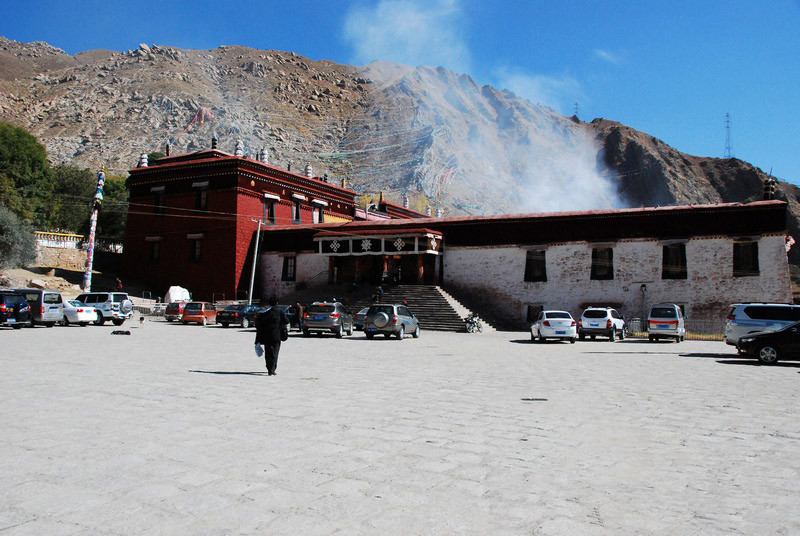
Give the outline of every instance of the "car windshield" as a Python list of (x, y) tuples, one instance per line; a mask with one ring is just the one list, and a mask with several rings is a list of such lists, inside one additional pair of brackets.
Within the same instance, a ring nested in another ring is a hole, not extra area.
[(186, 305), (184, 309), (186, 311), (197, 311), (202, 310), (202, 304), (200, 303), (190, 303)]
[(654, 307), (651, 311), (650, 316), (656, 318), (675, 318), (677, 317), (675, 309), (670, 307)]
[(607, 318), (607, 311), (599, 309), (588, 309), (582, 314), (586, 318)]
[(111, 301), (117, 302), (121, 302), (127, 299), (129, 299), (128, 298), (127, 294), (113, 294), (113, 300)]
[(572, 317), (568, 314), (570, 313), (562, 312), (549, 312), (545, 313), (545, 318), (550, 319), (569, 319)]
[(378, 305), (374, 306), (371, 306), (366, 314), (372, 314), (385, 313), (390, 315), (394, 315), (394, 310), (393, 306), (389, 305)]
[(22, 303), (24, 300), (23, 296), (19, 295), (6, 295), (5, 294), (4, 299), (5, 304), (13, 306)]
[(74, 307), (82, 307), (84, 304), (76, 300), (71, 300), (67, 302)]
[(313, 305), (308, 308), (308, 313), (329, 313), (334, 312), (336, 306), (330, 305)]
[(364, 308), (357, 312), (358, 315), (366, 315), (369, 310), (369, 308)]
[(43, 302), (46, 303), (51, 304), (55, 304), (62, 303), (62, 299), (60, 295), (60, 294), (45, 293), (43, 296)]

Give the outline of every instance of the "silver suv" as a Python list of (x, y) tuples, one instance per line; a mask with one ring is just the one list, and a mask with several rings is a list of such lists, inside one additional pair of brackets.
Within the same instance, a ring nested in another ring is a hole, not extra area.
[(127, 293), (119, 292), (88, 292), (78, 296), (76, 300), (93, 307), (97, 310), (97, 318), (94, 322), (95, 325), (103, 325), (106, 320), (111, 320), (115, 326), (119, 326), (123, 324), (125, 320), (130, 319), (133, 315), (133, 305)]
[(588, 307), (582, 314), (578, 323), (578, 338), (583, 341), (588, 335), (593, 341), (597, 335), (608, 337), (609, 341), (615, 341), (618, 336), (621, 341), (625, 338), (625, 333), (626, 327), (624, 317), (614, 309), (609, 307)]
[(341, 338), (345, 332), (349, 335), (353, 335), (354, 325), (353, 317), (344, 305), (339, 302), (315, 302), (306, 309), (303, 316), (303, 335), (307, 337), (312, 332), (316, 332), (321, 335), (323, 333), (333, 333), (337, 338)]
[(420, 334), (420, 327), (416, 316), (405, 305), (393, 304), (376, 304), (370, 306), (364, 318), (364, 330), (367, 338), (371, 339), (378, 333), (383, 333), (386, 338), (390, 338), (393, 334), (398, 340), (402, 340), (406, 333), (411, 333), (414, 338), (418, 338)]
[(732, 304), (726, 318), (724, 331), (726, 344), (736, 346), (740, 337), (751, 333), (776, 331), (796, 322), (800, 321), (800, 306), (786, 304), (764, 303), (749, 303), (745, 304)]

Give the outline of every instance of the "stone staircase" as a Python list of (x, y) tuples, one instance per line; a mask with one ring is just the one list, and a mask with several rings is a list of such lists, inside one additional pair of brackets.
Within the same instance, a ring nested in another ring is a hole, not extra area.
[[(383, 286), (385, 293), (381, 303), (402, 303), (407, 300), (409, 309), (418, 317), (422, 330), (461, 332), (466, 331), (463, 319), (472, 312), (438, 286), (430, 285), (404, 285), (390, 286)], [(281, 303), (289, 304), (297, 302), (308, 304), (317, 301), (336, 299), (344, 304), (354, 313), (372, 304), (372, 299), (376, 288), (366, 288), (353, 291), (342, 286), (328, 285), (300, 290), (281, 298)], [(494, 331), (494, 328), (481, 319), (484, 331)]]

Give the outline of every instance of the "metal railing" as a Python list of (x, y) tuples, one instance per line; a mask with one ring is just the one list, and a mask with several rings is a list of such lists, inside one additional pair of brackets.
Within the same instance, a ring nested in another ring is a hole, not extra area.
[[(723, 326), (721, 322), (707, 321), (689, 321), (688, 319), (685, 323), (686, 333), (686, 340), (722, 341), (724, 337)], [(637, 318), (632, 318), (626, 321), (627, 327), (627, 336), (631, 338), (648, 338), (647, 323), (647, 319)]]

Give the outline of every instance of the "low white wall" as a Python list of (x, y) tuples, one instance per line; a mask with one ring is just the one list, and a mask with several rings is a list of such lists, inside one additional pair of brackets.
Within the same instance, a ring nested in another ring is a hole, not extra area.
[(329, 258), (315, 253), (296, 253), (296, 281), (281, 281), (283, 266), (283, 258), (290, 255), (271, 253), (263, 253), (259, 259), (258, 273), (263, 296), (275, 295), (279, 298), (295, 291), (297, 284), (304, 282), (308, 283), (313, 277), (315, 283), (327, 283), (327, 275), (318, 275), (328, 270)]
[(686, 242), (687, 280), (666, 280), (661, 278), (662, 264), (662, 243), (655, 240), (632, 240), (615, 242), (613, 248), (614, 280), (590, 280), (592, 243), (578, 242), (546, 246), (547, 282), (523, 282), (527, 247), (465, 248), (446, 247), (444, 258), (444, 274), (445, 288), (452, 286), (460, 291), (476, 294), (494, 306), (496, 313), (508, 320), (526, 322), (527, 305), (540, 305), (548, 309), (561, 309), (580, 315), (581, 304), (606, 303), (620, 304), (621, 312), (629, 317), (642, 316), (651, 304), (661, 302), (684, 304), (688, 320), (699, 322), (720, 322), (730, 303), (748, 301), (791, 302), (788, 262), (784, 245), (784, 236), (762, 236), (758, 243), (760, 275), (753, 277), (733, 277), (733, 240), (729, 238), (696, 238)]

